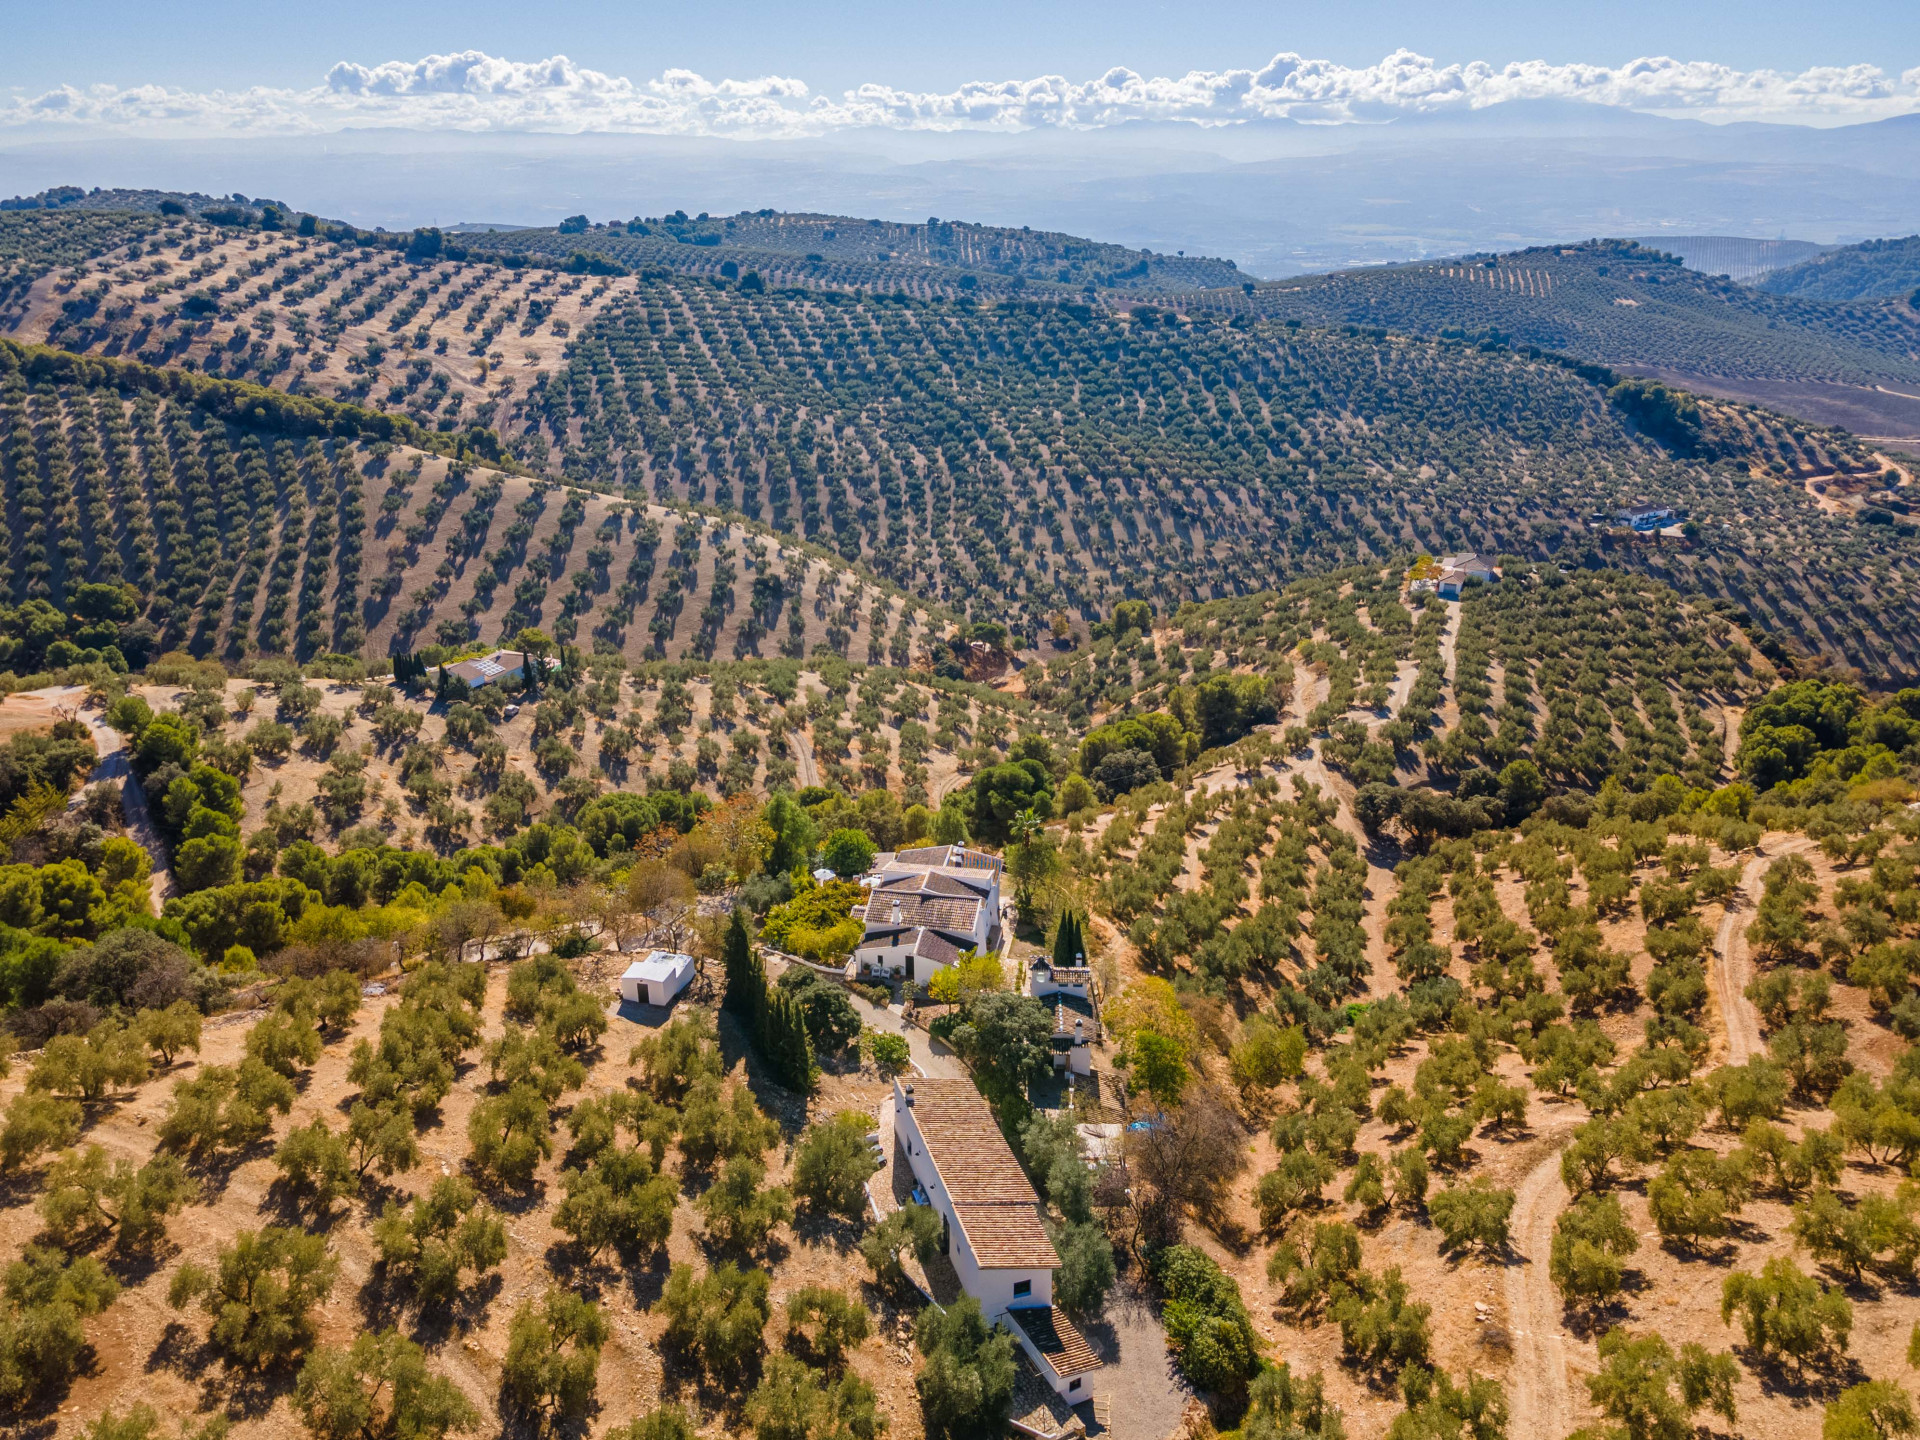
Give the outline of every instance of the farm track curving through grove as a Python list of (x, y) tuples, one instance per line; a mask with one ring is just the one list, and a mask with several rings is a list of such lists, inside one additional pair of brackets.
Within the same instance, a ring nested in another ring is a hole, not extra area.
[[(1579, 1344), (1562, 1327), (1563, 1305), (1546, 1267), (1555, 1226), (1570, 1198), (1560, 1177), (1560, 1157), (1567, 1137), (1563, 1136), (1529, 1172), (1517, 1190), (1510, 1228), (1516, 1255), (1505, 1276), (1505, 1289), (1513, 1352), (1509, 1390), (1510, 1434), (1552, 1440), (1573, 1430), (1577, 1420), (1568, 1356)], [(1736, 894), (1730, 898), (1716, 935), (1713, 982), (1727, 1063), (1740, 1064), (1765, 1051), (1757, 1013), (1743, 992), (1753, 973), (1744, 930), (1766, 868), (1778, 856), (1803, 852), (1812, 843), (1797, 835), (1782, 841), (1773, 851), (1758, 853), (1744, 865)], [(1560, 1124), (1571, 1131), (1571, 1115)]]
[(1803, 852), (1813, 844), (1802, 835), (1784, 840), (1773, 852), (1760, 851), (1743, 867), (1738, 891), (1730, 898), (1716, 935), (1713, 986), (1726, 1041), (1726, 1063), (1740, 1065), (1764, 1051), (1758, 1015), (1744, 991), (1754, 975), (1743, 921), (1753, 904), (1766, 867), (1779, 857)]

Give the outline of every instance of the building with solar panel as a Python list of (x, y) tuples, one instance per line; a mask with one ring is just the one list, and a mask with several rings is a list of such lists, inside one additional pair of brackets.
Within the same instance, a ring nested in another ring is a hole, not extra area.
[(477, 659), (458, 662), (444, 667), (447, 673), (463, 681), (471, 690), (497, 684), (520, 684), (524, 678), (526, 657), (522, 652), (501, 650)]

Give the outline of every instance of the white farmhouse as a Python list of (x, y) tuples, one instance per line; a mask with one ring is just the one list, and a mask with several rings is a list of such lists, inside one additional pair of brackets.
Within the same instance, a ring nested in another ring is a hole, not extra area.
[(870, 890), (865, 907), (855, 909), (864, 921), (864, 933), (852, 960), (852, 972), (883, 973), (923, 986), (967, 951), (987, 951), (999, 936), (999, 859), (954, 845), (908, 850), (880, 858), (885, 862), (862, 882)]
[(1052, 1299), (1053, 1274), (1060, 1260), (1044, 1225), (1039, 1198), (1003, 1137), (984, 1099), (969, 1079), (917, 1079), (912, 1084), (893, 1083), (894, 1132), (924, 1193), (943, 1221), (943, 1246), (966, 1292), (977, 1300), (986, 1319), (1006, 1324), (1043, 1377), (1072, 1405), (1091, 1398), (1090, 1377), (1103, 1363)]
[(465, 683), (470, 690), (479, 689), (491, 684), (519, 684), (524, 677), (526, 657), (522, 652), (501, 650), (472, 660), (461, 661), (444, 667), (447, 674)]

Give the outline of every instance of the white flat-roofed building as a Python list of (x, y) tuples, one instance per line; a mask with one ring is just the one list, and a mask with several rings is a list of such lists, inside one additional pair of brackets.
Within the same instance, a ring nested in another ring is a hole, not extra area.
[(622, 998), (629, 1003), (644, 1003), (665, 1007), (689, 984), (696, 970), (696, 961), (689, 955), (655, 949), (630, 964), (618, 981)]
[(457, 662), (444, 667), (448, 674), (463, 681), (471, 691), (492, 684), (518, 683), (524, 678), (526, 657), (523, 653), (503, 650), (476, 659)]

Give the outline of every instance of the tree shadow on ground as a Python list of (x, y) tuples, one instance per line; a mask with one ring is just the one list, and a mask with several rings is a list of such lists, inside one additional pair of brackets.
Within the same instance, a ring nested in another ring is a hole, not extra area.
[(811, 1245), (830, 1245), (836, 1252), (844, 1255), (856, 1249), (865, 1225), (832, 1212), (820, 1211), (803, 1203), (797, 1206), (791, 1229), (797, 1241)]
[(290, 1362), (249, 1369), (226, 1360), (216, 1347), (182, 1322), (170, 1320), (144, 1365), (148, 1373), (167, 1370), (200, 1387), (199, 1410), (220, 1410), (233, 1420), (255, 1420), (265, 1418), (282, 1396), (292, 1393), (297, 1366)]
[(188, 1174), (200, 1183), (202, 1192), (199, 1203), (214, 1205), (224, 1194), (238, 1170), (247, 1163), (270, 1156), (275, 1146), (270, 1135), (238, 1149), (185, 1160)]
[(496, 1440), (585, 1440), (601, 1407), (597, 1399), (590, 1402), (587, 1415), (567, 1419), (541, 1409), (524, 1410), (511, 1394), (503, 1377), (496, 1397), (496, 1406), (501, 1422)]
[(258, 1212), (279, 1224), (317, 1234), (328, 1234), (339, 1220), (350, 1212), (328, 1201), (323, 1209), (317, 1195), (307, 1188), (293, 1185), (283, 1176), (271, 1181), (258, 1207)]
[(1831, 1401), (1842, 1391), (1870, 1379), (1863, 1365), (1853, 1356), (1832, 1357), (1825, 1365), (1797, 1366), (1780, 1357), (1765, 1355), (1744, 1343), (1736, 1343), (1731, 1348), (1746, 1370), (1759, 1381), (1763, 1394), (1782, 1397), (1801, 1407)]

